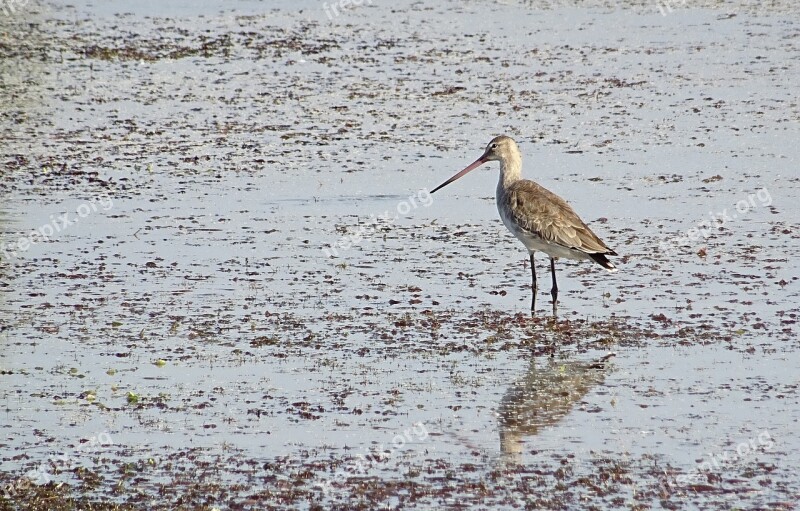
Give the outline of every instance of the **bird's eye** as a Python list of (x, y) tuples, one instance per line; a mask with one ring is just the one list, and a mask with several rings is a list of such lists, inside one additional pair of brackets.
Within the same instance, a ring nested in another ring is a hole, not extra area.
[(495, 149), (497, 148), (497, 144), (496, 143), (492, 143), (490, 147), (491, 149)]

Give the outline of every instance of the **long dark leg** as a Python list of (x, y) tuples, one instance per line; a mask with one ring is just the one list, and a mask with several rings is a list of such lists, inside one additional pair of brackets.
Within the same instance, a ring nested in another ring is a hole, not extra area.
[(535, 312), (536, 297), (537, 289), (537, 283), (535, 267), (534, 259), (534, 255), (532, 252), (530, 255), (530, 261), (532, 277), (532, 294), (531, 311)]
[(555, 258), (550, 257), (550, 264), (552, 279), (552, 285), (551, 294), (553, 301), (553, 314), (556, 315), (558, 290), (556, 278), (555, 263)]

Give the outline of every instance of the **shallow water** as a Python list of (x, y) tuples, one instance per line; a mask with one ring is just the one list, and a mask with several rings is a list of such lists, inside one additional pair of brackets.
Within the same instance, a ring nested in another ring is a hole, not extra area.
[[(2, 19), (3, 249), (0, 265), (0, 373), (5, 410), (1, 483), (15, 484), (14, 505), (31, 509), (54, 494), (86, 502), (109, 501), (143, 508), (461, 508), (718, 508), (722, 506), (792, 508), (798, 496), (797, 274), (800, 109), (797, 100), (797, 6), (691, 2), (662, 16), (657, 4), (565, 6), (533, 3), (449, 2), (435, 4), (376, 1), (329, 18), (320, 3), (170, 3), (74, 2), (72, 6), (32, 4)], [(430, 197), (427, 191), (472, 161), (498, 132), (512, 135), (522, 147), (526, 175), (563, 196), (620, 256), (616, 275), (571, 261), (559, 262), (560, 316), (551, 318), (545, 258), (537, 259), (543, 283), (536, 317), (529, 316), (529, 271), (521, 245), (502, 227), (493, 203), (497, 170), (489, 165)], [(66, 485), (19, 486), (25, 476)], [(28, 235), (32, 230), (52, 231), (46, 241)], [(616, 354), (601, 367), (590, 367), (611, 351)]]

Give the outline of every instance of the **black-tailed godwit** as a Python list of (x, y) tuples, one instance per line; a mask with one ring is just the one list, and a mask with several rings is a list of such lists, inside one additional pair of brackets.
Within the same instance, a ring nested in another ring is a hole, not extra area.
[(580, 218), (566, 201), (533, 181), (523, 179), (521, 175), (521, 155), (517, 144), (511, 137), (499, 136), (491, 140), (480, 158), (434, 189), (432, 193), (455, 181), (488, 161), (500, 161), (500, 176), (496, 192), (497, 206), (503, 223), (525, 246), (529, 253), (532, 277), (532, 295), (531, 310), (535, 311), (537, 283), (533, 253), (540, 250), (549, 256), (552, 279), (551, 295), (553, 300), (553, 313), (556, 314), (558, 290), (555, 269), (555, 260), (560, 257), (576, 260), (592, 260), (611, 272), (617, 271), (615, 266), (605, 256), (617, 254), (604, 243)]

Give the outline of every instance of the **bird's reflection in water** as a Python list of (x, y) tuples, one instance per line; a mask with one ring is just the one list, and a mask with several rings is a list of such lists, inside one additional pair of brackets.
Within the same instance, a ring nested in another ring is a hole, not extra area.
[(510, 387), (501, 401), (499, 408), (499, 426), (501, 451), (505, 460), (512, 463), (522, 463), (523, 437), (537, 435), (541, 429), (555, 424), (570, 412), (575, 403), (579, 402), (593, 387), (603, 382), (606, 372), (606, 361), (615, 355), (612, 353), (596, 361), (556, 361), (551, 359), (539, 365), (533, 359), (525, 376)]

